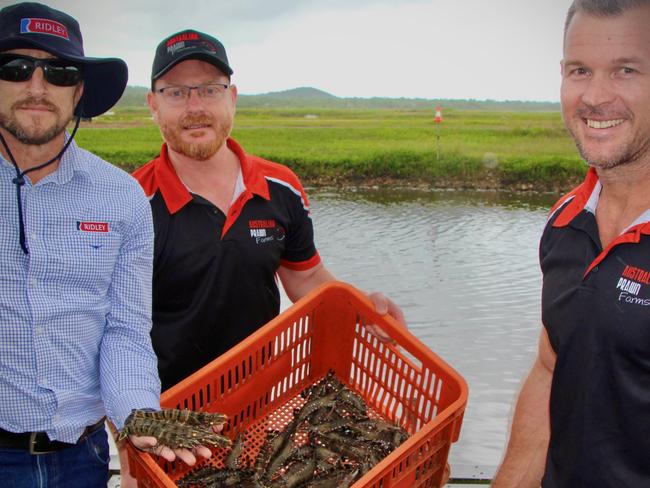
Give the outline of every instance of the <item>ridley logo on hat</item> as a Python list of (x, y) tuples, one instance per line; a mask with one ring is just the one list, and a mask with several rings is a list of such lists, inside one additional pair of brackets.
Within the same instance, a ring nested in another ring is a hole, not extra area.
[(22, 18), (20, 22), (20, 33), (34, 33), (52, 35), (69, 40), (67, 28), (61, 23), (49, 19), (39, 18)]

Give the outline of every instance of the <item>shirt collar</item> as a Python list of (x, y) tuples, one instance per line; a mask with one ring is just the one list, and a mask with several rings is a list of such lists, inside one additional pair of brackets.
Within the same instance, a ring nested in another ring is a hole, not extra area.
[[(168, 146), (164, 143), (161, 149), (160, 157), (156, 160), (154, 168), (155, 178), (169, 212), (173, 214), (177, 212), (192, 200), (192, 196), (177, 174), (169, 157)], [(240, 162), (240, 169), (243, 187), (239, 189), (241, 194), (247, 191), (269, 200), (270, 196), (267, 182), (258, 167), (258, 163), (246, 154), (238, 143), (233, 138), (227, 138), (227, 147), (235, 153)]]
[[(588, 171), (584, 181), (572, 192), (559, 202), (560, 204), (568, 202), (560, 212), (552, 227), (563, 227), (569, 225), (583, 210), (595, 215), (602, 189), (602, 185), (598, 178), (596, 170), (592, 167)], [(622, 233), (636, 226), (643, 224), (643, 233), (650, 233), (650, 208), (644, 212), (629, 226)]]
[[(59, 163), (57, 170), (51, 174), (52, 180), (58, 184), (64, 184), (72, 180), (76, 172), (77, 173), (87, 174), (88, 170), (85, 164), (81, 149), (77, 146), (76, 141), (73, 140), (63, 154)], [(69, 137), (68, 134), (66, 134), (66, 143)]]
[(601, 187), (597, 174), (594, 168), (590, 168), (582, 184), (558, 202), (561, 204), (568, 201), (568, 203), (561, 209), (559, 215), (552, 225), (555, 227), (562, 227), (566, 226), (578, 215), (584, 210), (590, 211), (594, 213), (597, 206)]
[[(71, 181), (76, 172), (89, 173), (83, 162), (83, 158), (81, 154), (81, 149), (77, 146), (76, 141), (73, 140), (61, 157), (57, 169), (38, 182), (39, 185), (44, 183), (51, 182), (61, 185)], [(11, 161), (4, 158), (0, 153), (0, 162), (15, 172), (15, 168)], [(69, 136), (66, 132), (65, 137), (64, 144), (68, 142)], [(27, 177), (30, 177), (28, 172)]]

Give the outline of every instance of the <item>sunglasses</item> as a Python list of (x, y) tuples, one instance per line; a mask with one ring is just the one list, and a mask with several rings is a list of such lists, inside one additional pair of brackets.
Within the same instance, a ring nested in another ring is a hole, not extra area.
[(53, 58), (42, 59), (18, 54), (2, 54), (0, 57), (0, 80), (12, 82), (24, 82), (30, 80), (37, 67), (41, 67), (43, 71), (45, 80), (49, 83), (57, 86), (68, 87), (77, 85), (82, 79), (82, 73), (80, 67), (66, 60)]

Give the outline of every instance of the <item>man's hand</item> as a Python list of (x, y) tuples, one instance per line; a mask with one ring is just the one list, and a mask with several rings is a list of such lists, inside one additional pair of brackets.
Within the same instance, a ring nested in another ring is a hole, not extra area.
[[(369, 297), (373, 303), (376, 311), (381, 315), (388, 314), (405, 327), (407, 327), (405, 321), (404, 316), (402, 311), (395, 303), (380, 292), (373, 292), (368, 294)], [(380, 327), (374, 324), (367, 324), (366, 329), (373, 335), (383, 342), (390, 343), (395, 342)]]
[(140, 436), (130, 435), (129, 438), (134, 447), (142, 451), (151, 453), (162, 457), (169, 462), (173, 461), (177, 458), (181, 460), (189, 466), (193, 466), (197, 460), (197, 456), (207, 459), (213, 454), (210, 449), (204, 446), (199, 446), (190, 450), (185, 448), (173, 449), (158, 443), (156, 437), (146, 436)]

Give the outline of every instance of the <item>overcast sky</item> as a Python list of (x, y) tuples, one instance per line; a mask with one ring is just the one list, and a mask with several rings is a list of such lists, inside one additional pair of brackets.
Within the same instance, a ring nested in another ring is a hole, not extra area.
[[(80, 22), (87, 56), (120, 56), (129, 64), (129, 84), (148, 86), (153, 55), (157, 44), (166, 36), (187, 28), (193, 28), (213, 35), (224, 42), (240, 93), (250, 94), (312, 86), (342, 97), (403, 97), (557, 101), (559, 97), (559, 64), (562, 54), (562, 31), (564, 19), (570, 0), (175, 0), (48, 0), (48, 4), (72, 15)], [(16, 2), (0, 0), (2, 7)]]

